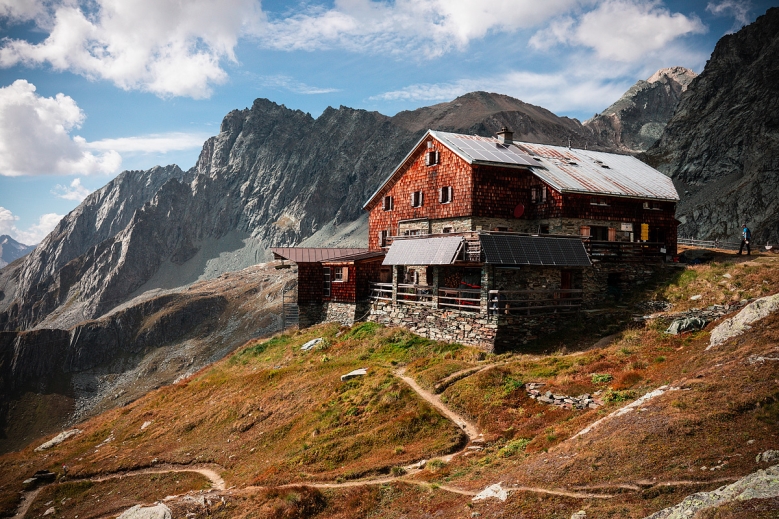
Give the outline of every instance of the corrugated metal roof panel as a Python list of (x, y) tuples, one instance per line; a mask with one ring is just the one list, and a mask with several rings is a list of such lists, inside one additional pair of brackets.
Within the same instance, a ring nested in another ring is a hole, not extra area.
[(497, 139), (471, 135), (459, 134), (437, 131), (430, 131), (432, 135), (460, 155), (471, 163), (476, 162), (481, 162), (530, 166), (536, 165), (535, 160), (514, 146), (501, 143)]
[(479, 238), (488, 264), (507, 265), (530, 265), (545, 266), (578, 267), (590, 266), (591, 264), (581, 239), (507, 235), (480, 235)]
[(632, 156), (530, 143), (513, 143), (519, 148), (538, 159), (535, 164), (542, 167), (533, 168), (533, 173), (553, 187), (563, 192), (575, 192), (654, 199), (679, 200), (678, 194), (670, 178)]
[(382, 265), (447, 265), (453, 263), (463, 243), (463, 237), (455, 237), (424, 238), (416, 239), (402, 239), (394, 240), (384, 260)]
[(338, 258), (350, 255), (364, 254), (370, 252), (368, 248), (316, 248), (294, 247), (278, 247), (270, 249), (276, 259), (285, 259), (297, 263), (313, 263), (334, 258)]

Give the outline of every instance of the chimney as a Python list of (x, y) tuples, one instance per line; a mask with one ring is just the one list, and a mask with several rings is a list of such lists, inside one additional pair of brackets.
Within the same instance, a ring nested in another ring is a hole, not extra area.
[(503, 144), (508, 145), (513, 143), (513, 132), (508, 129), (505, 125), (497, 134), (498, 141)]

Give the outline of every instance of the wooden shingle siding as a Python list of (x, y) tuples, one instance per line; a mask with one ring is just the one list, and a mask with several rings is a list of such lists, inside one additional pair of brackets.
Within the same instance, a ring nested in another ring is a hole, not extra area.
[[(435, 150), (439, 152), (439, 163), (431, 167), (426, 165), (427, 141), (421, 143), (408, 160), (397, 182), (388, 186), (375, 203), (369, 206), (369, 249), (379, 249), (379, 232), (386, 229), (390, 237), (398, 234), (398, 223), (403, 220), (422, 218), (436, 219), (457, 217), (470, 215), (473, 207), (472, 197), (473, 185), (471, 167), (467, 162), (433, 139)], [(452, 186), (452, 201), (448, 203), (439, 203), (439, 188)], [(424, 201), (422, 207), (411, 207), (411, 193), (421, 190), (424, 194)], [(384, 196), (393, 196), (394, 208), (390, 211), (384, 211), (381, 202)]]
[(323, 298), (323, 267), (321, 263), (298, 263), (298, 305), (318, 304), (322, 302)]

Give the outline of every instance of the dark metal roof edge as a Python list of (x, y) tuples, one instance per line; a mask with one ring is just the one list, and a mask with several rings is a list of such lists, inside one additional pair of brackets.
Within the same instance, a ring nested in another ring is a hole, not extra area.
[(634, 195), (630, 195), (607, 192), (597, 192), (581, 190), (567, 189), (562, 190), (558, 190), (562, 193), (576, 194), (593, 195), (608, 196), (618, 198), (624, 198), (644, 200), (651, 200), (676, 201), (680, 201), (680, 197), (673, 198), (657, 197)]

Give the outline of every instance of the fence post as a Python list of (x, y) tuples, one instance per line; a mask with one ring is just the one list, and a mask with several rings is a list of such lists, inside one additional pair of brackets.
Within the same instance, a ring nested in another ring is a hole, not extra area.
[(433, 275), (432, 283), (433, 289), (433, 294), (432, 298), (433, 308), (438, 309), (439, 307), (439, 267), (436, 265), (432, 267)]

